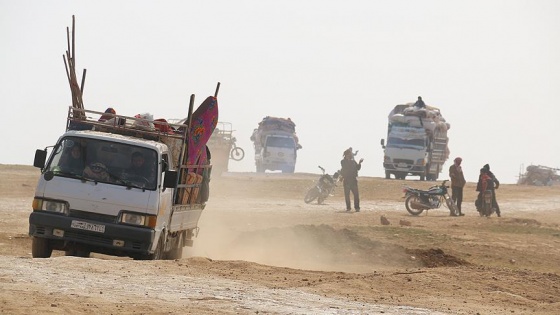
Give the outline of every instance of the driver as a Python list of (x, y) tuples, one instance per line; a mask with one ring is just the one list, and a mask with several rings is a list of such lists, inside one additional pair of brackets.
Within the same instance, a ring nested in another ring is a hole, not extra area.
[(137, 151), (132, 154), (131, 163), (130, 167), (128, 168), (127, 173), (130, 175), (142, 177), (149, 181), (152, 181), (153, 173), (151, 168), (146, 162), (144, 155), (141, 152)]

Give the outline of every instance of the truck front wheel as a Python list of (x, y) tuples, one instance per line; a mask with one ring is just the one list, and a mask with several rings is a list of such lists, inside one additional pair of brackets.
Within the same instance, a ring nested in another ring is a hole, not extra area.
[(159, 260), (163, 259), (164, 255), (164, 245), (165, 247), (163, 232), (160, 236), (156, 249), (155, 249), (154, 253), (150, 254), (141, 255), (133, 257), (133, 259), (138, 260)]
[(385, 179), (390, 179), (390, 177), (391, 173), (389, 171), (385, 171)]
[(48, 239), (45, 238), (33, 237), (32, 244), (32, 257), (35, 258), (50, 258), (52, 254), (52, 250), (53, 250)]
[(78, 257), (89, 258), (91, 253), (87, 250), (81, 249), (72, 248), (65, 251), (65, 256), (73, 256)]

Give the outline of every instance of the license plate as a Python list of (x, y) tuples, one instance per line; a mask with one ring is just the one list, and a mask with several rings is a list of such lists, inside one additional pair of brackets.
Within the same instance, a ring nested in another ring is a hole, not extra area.
[(100, 233), (104, 233), (105, 231), (105, 225), (94, 224), (82, 221), (73, 220), (71, 223), (71, 228), (84, 230), (96, 232)]
[(399, 163), (396, 165), (400, 168), (406, 168), (407, 166), (407, 164), (405, 163)]

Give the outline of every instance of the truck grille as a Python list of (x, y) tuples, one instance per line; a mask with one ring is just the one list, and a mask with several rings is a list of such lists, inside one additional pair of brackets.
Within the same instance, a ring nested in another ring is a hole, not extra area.
[(88, 212), (77, 210), (70, 209), (70, 216), (75, 218), (89, 220), (107, 223), (116, 223), (118, 217), (114, 216), (106, 215)]
[(406, 159), (394, 159), (394, 164), (405, 163), (403, 164), (412, 165), (414, 164), (414, 161)]

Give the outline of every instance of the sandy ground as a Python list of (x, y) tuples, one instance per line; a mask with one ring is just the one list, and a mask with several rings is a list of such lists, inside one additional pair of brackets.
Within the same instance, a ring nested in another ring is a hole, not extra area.
[[(558, 314), (560, 307), (560, 187), (538, 187), (503, 185), (497, 191), (503, 217), (480, 218), (474, 208), (474, 183), (468, 183), (465, 189), (464, 217), (449, 217), (445, 207), (412, 218), (405, 210), (402, 195), (403, 184), (425, 189), (433, 183), (426, 182), (360, 178), (362, 213), (345, 213), (341, 187), (322, 205), (303, 203), (303, 196), (318, 176), (310, 174), (273, 174), (229, 173), (214, 177), (211, 183), (211, 196), (200, 222), (200, 231), (193, 248), (185, 249), (185, 258), (173, 261), (138, 261), (95, 254), (90, 258), (65, 257), (60, 251), (48, 259), (31, 259), (31, 241), (27, 233), (32, 198), (39, 171), (29, 166), (0, 165), (0, 313), (11, 314), (197, 314)], [(384, 215), (391, 225), (382, 225), (379, 218)]]

